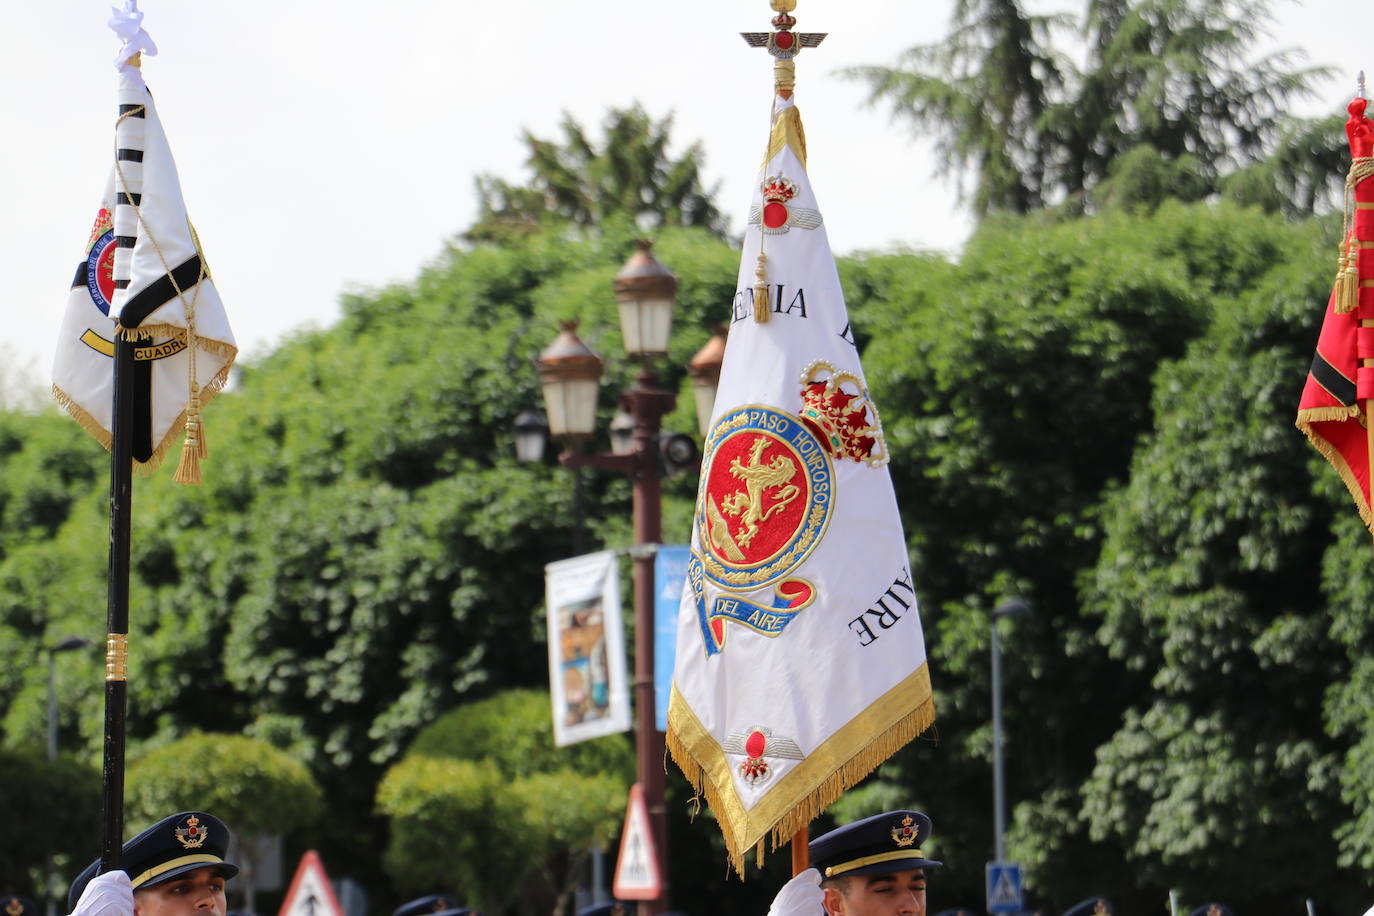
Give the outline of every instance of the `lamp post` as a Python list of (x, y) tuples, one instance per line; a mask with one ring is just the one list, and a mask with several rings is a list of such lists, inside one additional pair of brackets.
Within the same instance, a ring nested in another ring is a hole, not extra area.
[[(47, 648), (48, 660), (47, 708), (47, 759), (50, 764), (56, 761), (58, 754), (58, 733), (56, 687), (56, 668), (55, 659), (57, 654), (86, 647), (92, 644), (90, 640), (79, 637), (70, 637)], [(46, 916), (55, 916), (55, 904), (53, 892), (54, 877), (52, 867), (52, 856), (50, 850), (45, 859), (45, 874), (44, 903)]]
[(991, 626), (991, 666), (994, 758), (994, 802), (995, 862), (1005, 863), (1004, 835), (1005, 831), (1005, 803), (1001, 687), (1001, 665), (998, 622), (1001, 618), (1021, 615), (1029, 611), (1029, 604), (1019, 599), (1009, 599), (998, 605), (992, 613)]
[(649, 242), (636, 242), (638, 248), (616, 276), (613, 283), (626, 353), (641, 364), (633, 386), (618, 395), (624, 419), (618, 418), (614, 432), (619, 441), (611, 454), (582, 454), (578, 447), (594, 432), (597, 388), (603, 363), (576, 335), (576, 324), (565, 325), (558, 338), (540, 354), (537, 363), (546, 402), (551, 433), (566, 444), (559, 461), (572, 469), (590, 467), (626, 474), (633, 480), (635, 659), (634, 689), (638, 780), (645, 797), (661, 883), (659, 897), (639, 903), (639, 916), (657, 916), (666, 910), (669, 893), (667, 874), (667, 838), (663, 767), (664, 735), (657, 730), (654, 711), (654, 653), (653, 649), (654, 555), (661, 538), (661, 470), (659, 450), (662, 417), (675, 407), (676, 395), (660, 388), (649, 362), (666, 354), (677, 283), (676, 277), (653, 257)]

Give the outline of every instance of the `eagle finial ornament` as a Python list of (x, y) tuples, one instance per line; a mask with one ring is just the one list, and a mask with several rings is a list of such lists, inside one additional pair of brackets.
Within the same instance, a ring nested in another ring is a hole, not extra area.
[(791, 31), (797, 20), (789, 14), (796, 8), (796, 0), (771, 0), (770, 5), (778, 14), (771, 21), (775, 31), (769, 32), (746, 32), (740, 34), (751, 47), (765, 47), (771, 55), (781, 61), (790, 61), (804, 48), (818, 46), (828, 33), (800, 33)]

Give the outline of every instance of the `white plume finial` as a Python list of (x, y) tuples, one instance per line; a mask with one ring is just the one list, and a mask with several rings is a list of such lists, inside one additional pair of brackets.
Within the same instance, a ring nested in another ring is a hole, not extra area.
[(143, 13), (137, 9), (137, 0), (123, 0), (123, 8), (112, 7), (112, 14), (108, 24), (121, 40), (122, 44), (119, 54), (114, 61), (116, 68), (121, 69), (126, 66), (131, 58), (140, 53), (155, 57), (158, 48), (149, 35), (142, 27)]

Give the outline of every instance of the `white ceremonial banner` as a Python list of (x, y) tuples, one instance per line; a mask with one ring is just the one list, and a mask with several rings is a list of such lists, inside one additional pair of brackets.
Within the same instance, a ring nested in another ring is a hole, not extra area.
[(608, 550), (546, 565), (546, 599), (548, 614), (548, 649), (555, 743), (561, 747), (594, 737), (627, 731), (631, 726), (624, 653), (623, 628), (616, 555)]
[(668, 742), (673, 758), (707, 799), (720, 823), (732, 863), (740, 869), (745, 852), (771, 835), (775, 849), (843, 792), (934, 721), (934, 707), (913, 578), (888, 469), (886, 447), (876, 407), (870, 401), (822, 216), (805, 171), (805, 138), (793, 101), (778, 97), (767, 161), (755, 185), (724, 362), (703, 457), (687, 582), (679, 616)]
[(144, 470), (155, 468), (184, 429), (192, 436), (199, 458), (206, 453), (199, 409), (223, 388), (237, 352), (235, 340), (184, 206), (177, 169), (151, 97), (137, 66), (123, 66), (119, 76), (119, 104), (113, 168), (71, 285), (53, 366), (53, 393), (69, 413), (108, 449), (112, 433), (113, 354), (116, 330), (135, 341), (133, 459)]

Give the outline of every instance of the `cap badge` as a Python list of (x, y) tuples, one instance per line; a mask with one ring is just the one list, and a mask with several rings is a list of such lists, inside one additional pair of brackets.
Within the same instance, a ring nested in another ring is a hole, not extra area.
[(12, 897), (6, 902), (5, 911), (9, 916), (19, 916), (24, 911), (24, 907), (20, 900), (16, 897)]
[(184, 826), (178, 827), (174, 830), (176, 838), (183, 848), (188, 849), (200, 848), (208, 838), (208, 829), (202, 829), (200, 819), (194, 815), (190, 815), (184, 822)]
[(891, 829), (891, 836), (895, 844), (899, 847), (908, 847), (915, 844), (918, 836), (918, 831), (913, 827), (914, 819), (908, 814), (902, 818), (900, 823)]
[(435, 901), (431, 909), (432, 912), (437, 913), (443, 910), (451, 908), (445, 898), (439, 897)]

